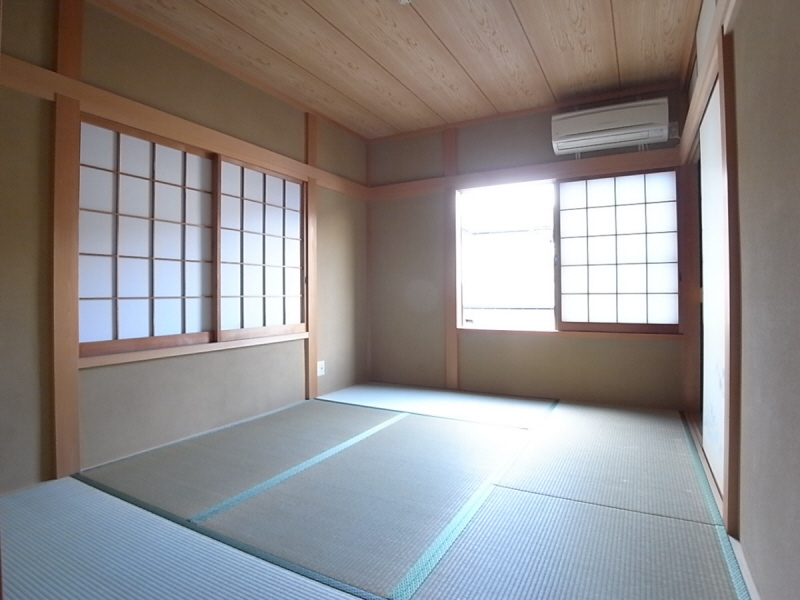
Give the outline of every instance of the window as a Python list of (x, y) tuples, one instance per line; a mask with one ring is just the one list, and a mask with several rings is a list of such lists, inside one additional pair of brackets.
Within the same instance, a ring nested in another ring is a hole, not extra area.
[[(86, 122), (81, 129), (79, 240), (79, 338), (82, 356), (237, 339), (303, 331), (302, 236), (302, 188), (300, 184), (199, 151)], [(215, 192), (214, 171), (219, 172), (219, 193)]]
[(679, 271), (678, 266), (676, 172), (662, 172), (551, 183), (540, 182), (469, 189), (458, 191), (460, 326), (487, 329), (676, 332), (679, 321), (678, 306)]

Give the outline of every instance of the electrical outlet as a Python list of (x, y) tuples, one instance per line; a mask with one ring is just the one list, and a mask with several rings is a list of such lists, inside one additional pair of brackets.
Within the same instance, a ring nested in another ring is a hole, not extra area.
[(325, 362), (324, 360), (322, 361), (318, 361), (317, 364), (317, 376), (324, 376), (325, 374)]

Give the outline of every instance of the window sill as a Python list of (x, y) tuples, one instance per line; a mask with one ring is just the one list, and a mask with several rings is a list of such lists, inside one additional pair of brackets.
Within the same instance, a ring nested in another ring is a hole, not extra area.
[(680, 332), (670, 333), (636, 332), (628, 332), (610, 331), (606, 332), (590, 331), (547, 331), (525, 330), (491, 329), (485, 329), (474, 327), (466, 327), (460, 326), (456, 329), (460, 331), (483, 333), (494, 333), (502, 335), (506, 335), (540, 337), (569, 338), (632, 339), (656, 339), (672, 340), (681, 339), (684, 334)]
[(83, 369), (167, 358), (248, 347), (280, 343), (305, 339), (309, 337), (308, 332), (302, 332), (272, 336), (192, 345), (153, 349), (122, 353), (84, 357), (79, 359), (78, 368)]

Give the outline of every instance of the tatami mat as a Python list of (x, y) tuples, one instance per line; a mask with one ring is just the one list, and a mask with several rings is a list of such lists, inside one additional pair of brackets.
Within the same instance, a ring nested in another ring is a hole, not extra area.
[(666, 411), (642, 411), (558, 404), (534, 441), (522, 454), (500, 483), (506, 487), (558, 497), (707, 523), (718, 522), (716, 511), (710, 512), (696, 468), (694, 453), (679, 413)]
[(475, 394), (466, 392), (385, 384), (372, 383), (353, 386), (319, 397), (324, 400), (405, 412), (521, 428), (530, 428), (536, 426), (554, 404), (553, 400)]
[(85, 471), (83, 476), (110, 488), (183, 518), (188, 518), (278, 474), (394, 417), (395, 413), (383, 410), (317, 401), (308, 401), (266, 416)]
[(205, 527), (251, 546), (257, 550), (381, 597), (388, 597), (420, 557), (456, 516), (488, 482), (496, 479), (497, 470), (511, 458), (528, 433), (522, 430), (445, 419), (411, 415), (352, 447), (203, 523)]
[(0, 498), (0, 521), (2, 525), (2, 579), (4, 600), (246, 600), (289, 598), (296, 600), (353, 600), (348, 595), (275, 566), (151, 514), (72, 479), (63, 479)]
[(501, 488), (496, 488), (468, 527), (414, 596), (414, 600), (471, 599), (536, 600), (738, 600), (718, 538), (718, 526), (657, 516)]

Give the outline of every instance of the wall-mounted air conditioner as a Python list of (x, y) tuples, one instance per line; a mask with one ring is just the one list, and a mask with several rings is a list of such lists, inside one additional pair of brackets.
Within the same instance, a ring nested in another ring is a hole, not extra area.
[(654, 99), (580, 111), (556, 115), (552, 116), (552, 141), (555, 154), (559, 155), (658, 143), (667, 141), (669, 137), (669, 115), (667, 98)]

